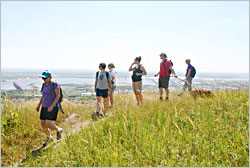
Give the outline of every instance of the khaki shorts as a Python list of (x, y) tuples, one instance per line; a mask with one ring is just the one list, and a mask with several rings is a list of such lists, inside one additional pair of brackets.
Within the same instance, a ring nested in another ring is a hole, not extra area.
[(134, 93), (141, 93), (142, 89), (142, 81), (137, 81), (139, 82), (133, 82), (132, 85)]

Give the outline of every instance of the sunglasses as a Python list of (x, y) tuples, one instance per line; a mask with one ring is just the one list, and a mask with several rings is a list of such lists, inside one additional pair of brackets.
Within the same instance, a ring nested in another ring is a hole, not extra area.
[(46, 80), (47, 78), (42, 77), (43, 80)]

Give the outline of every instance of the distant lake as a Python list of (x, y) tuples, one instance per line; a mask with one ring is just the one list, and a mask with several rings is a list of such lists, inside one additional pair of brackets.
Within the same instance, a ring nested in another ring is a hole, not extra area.
[[(211, 89), (221, 88), (236, 89), (248, 88), (249, 75), (246, 73), (198, 73), (196, 77), (194, 78), (193, 83), (195, 87)], [(23, 69), (2, 69), (1, 76), (1, 90), (14, 90), (13, 82), (17, 83), (24, 89), (32, 89), (31, 85), (41, 86), (42, 80), (39, 76), (42, 71), (38, 70), (29, 69), (31, 70)], [(60, 85), (67, 84), (94, 84), (95, 78), (95, 71), (79, 70), (53, 70), (53, 80), (57, 81)], [(122, 84), (123, 85), (130, 85), (132, 81), (131, 80), (131, 72), (121, 71), (117, 73), (117, 82), (118, 86)], [(154, 73), (149, 71), (149, 75), (143, 77), (143, 85), (151, 85), (157, 87), (158, 78), (153, 77)], [(171, 77), (170, 83), (170, 87), (175, 88), (181, 88), (184, 83), (179, 80)], [(180, 78), (184, 79), (184, 73), (177, 73)]]

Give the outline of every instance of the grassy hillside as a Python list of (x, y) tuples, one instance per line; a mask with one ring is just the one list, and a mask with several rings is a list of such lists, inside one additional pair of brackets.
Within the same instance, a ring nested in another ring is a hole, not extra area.
[[(31, 150), (41, 145), (46, 138), (46, 135), (42, 131), (40, 124), (40, 113), (36, 111), (36, 107), (39, 101), (40, 100), (36, 100), (24, 102), (13, 102), (7, 99), (2, 99), (1, 106), (1, 161), (1, 166), (6, 166), (13, 165), (17, 160), (22, 158), (26, 156), (26, 153), (30, 153)], [(65, 114), (59, 113), (58, 120), (55, 124), (63, 125), (63, 120), (72, 113), (80, 114), (80, 120), (87, 120), (93, 110), (93, 102), (89, 102), (88, 105), (83, 105), (78, 103), (70, 102), (65, 100), (63, 103)]]
[[(200, 98), (194, 99), (187, 95), (180, 97), (176, 96), (176, 93), (171, 93), (172, 98), (167, 102), (159, 102), (157, 94), (144, 93), (145, 100), (144, 105), (139, 107), (135, 106), (135, 100), (133, 95), (115, 95), (115, 107), (109, 112), (113, 114), (105, 120), (101, 120), (97, 122), (90, 122), (89, 126), (73, 135), (66, 136), (65, 140), (55, 148), (51, 148), (36, 158), (30, 158), (21, 166), (43, 166), (50, 167), (59, 166), (63, 167), (74, 166), (102, 166), (106, 167), (113, 166), (198, 166), (236, 166), (249, 167), (249, 113), (249, 94), (248, 90), (241, 90), (239, 91), (224, 91), (220, 93), (216, 93), (214, 98)], [(27, 144), (29, 148), (44, 139), (44, 135), (40, 135), (41, 127), (38, 125), (37, 112), (32, 111), (35, 115), (28, 118), (36, 118), (34, 122), (30, 119), (34, 126), (33, 132), (24, 137), (19, 136), (20, 140), (13, 145), (8, 144), (6, 138), (2, 136), (2, 159), (16, 159), (4, 154), (9, 148), (15, 154), (18, 145), (24, 139), (35, 144)], [(69, 102), (67, 108), (73, 108), (68, 111), (76, 111), (80, 114), (88, 114), (93, 108), (86, 108), (81, 105), (74, 105)], [(16, 109), (23, 110), (22, 115), (33, 105), (29, 103), (29, 106), (19, 105), (12, 105)], [(21, 130), (22, 126), (18, 126), (17, 130), (24, 132), (26, 129)], [(3, 105), (6, 112), (9, 104)], [(21, 121), (27, 123), (24, 117)]]

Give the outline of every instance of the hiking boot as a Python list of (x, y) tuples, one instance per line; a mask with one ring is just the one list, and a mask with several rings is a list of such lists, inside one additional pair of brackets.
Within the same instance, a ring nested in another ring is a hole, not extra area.
[(57, 140), (60, 140), (61, 138), (61, 133), (64, 131), (62, 130), (64, 129), (60, 128), (59, 129), (57, 132)]
[(50, 142), (54, 141), (52, 136), (51, 135), (47, 137), (43, 144), (43, 147), (46, 147)]
[(169, 97), (165, 97), (167, 98), (164, 100), (168, 101), (169, 99)]
[(161, 102), (163, 99), (162, 97), (159, 98)]

